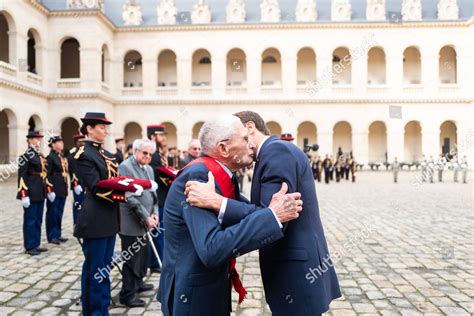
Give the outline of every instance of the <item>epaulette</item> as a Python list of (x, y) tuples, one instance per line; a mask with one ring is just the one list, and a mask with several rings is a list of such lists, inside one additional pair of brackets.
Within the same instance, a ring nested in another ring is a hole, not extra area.
[(72, 154), (73, 154), (77, 151), (77, 147), (72, 147), (74, 148), (70, 149), (69, 153)]
[(83, 152), (84, 154), (85, 149), (84, 151), (84, 146), (81, 146), (76, 154), (75, 153), (74, 159), (77, 159), (75, 160), (79, 159), (82, 154)]

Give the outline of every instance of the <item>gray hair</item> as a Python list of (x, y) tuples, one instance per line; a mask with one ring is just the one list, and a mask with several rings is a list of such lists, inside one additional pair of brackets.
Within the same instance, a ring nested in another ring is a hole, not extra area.
[(133, 150), (141, 150), (142, 147), (147, 145), (151, 147), (152, 148), (152, 152), (153, 154), (156, 150), (156, 146), (155, 142), (152, 141), (147, 139), (135, 139), (133, 143)]
[(193, 147), (194, 144), (198, 144), (200, 147), (200, 143), (198, 139), (193, 139), (189, 142), (188, 147), (188, 149), (192, 147)]
[(212, 155), (215, 151), (217, 143), (223, 140), (232, 138), (235, 133), (235, 129), (231, 128), (237, 124), (243, 125), (238, 117), (231, 115), (226, 115), (215, 118), (213, 118), (205, 122), (201, 128), (199, 134), (199, 140), (201, 144), (201, 148), (203, 153), (210, 155)]

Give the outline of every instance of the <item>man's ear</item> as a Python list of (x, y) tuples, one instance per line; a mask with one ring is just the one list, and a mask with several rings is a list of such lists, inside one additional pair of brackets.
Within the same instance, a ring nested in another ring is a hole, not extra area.
[(245, 126), (247, 128), (248, 132), (249, 135), (253, 135), (254, 134), (256, 129), (255, 124), (253, 121), (250, 121), (246, 123)]
[(229, 152), (228, 152), (227, 148), (224, 143), (220, 142), (216, 147), (217, 152), (218, 152), (221, 157), (226, 158), (229, 156)]

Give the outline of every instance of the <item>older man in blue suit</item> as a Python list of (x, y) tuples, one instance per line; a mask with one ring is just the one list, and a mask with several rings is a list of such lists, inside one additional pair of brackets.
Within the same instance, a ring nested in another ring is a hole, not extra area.
[(232, 213), (237, 212), (233, 207), (243, 207), (239, 204), (234, 204), (231, 198), (242, 199), (232, 173), (237, 170), (252, 163), (255, 147), (248, 137), (248, 133), (237, 117), (229, 115), (205, 122), (200, 133), (201, 150), (206, 156), (196, 160), (183, 170), (171, 186), (165, 205), (164, 214), (164, 227), (165, 253), (157, 298), (161, 302), (164, 315), (229, 315), (231, 310), (231, 285), (237, 290), (242, 299), (245, 293), (235, 269), (235, 257), (266, 245), (283, 237), (282, 224), (297, 218), (302, 204), (299, 193), (286, 194), (287, 184), (282, 185), (268, 201), (269, 207), (259, 208), (244, 203), (249, 215), (234, 225), (223, 228), (217, 215), (209, 210), (191, 206), (186, 202), (185, 183), (190, 180), (201, 182), (216, 179), (216, 185), (212, 188), (227, 198), (218, 197), (219, 207)]
[[(244, 124), (256, 146), (256, 162), (251, 190), (251, 200), (258, 208), (267, 206), (273, 194), (278, 191), (283, 182), (288, 184), (289, 192), (300, 192), (304, 205), (299, 218), (286, 224), (284, 230), (284, 237), (260, 249), (260, 265), (266, 298), (273, 315), (318, 315), (328, 310), (331, 301), (341, 296), (337, 278), (329, 253), (319, 212), (314, 180), (309, 162), (305, 154), (291, 142), (283, 141), (274, 136), (270, 136), (263, 120), (256, 112), (244, 111), (235, 114)], [(186, 184), (190, 203), (216, 211), (223, 220), (223, 226), (232, 225), (251, 216), (254, 210), (245, 205), (237, 208), (238, 201), (234, 202), (231, 208), (220, 209), (214, 192), (210, 192), (209, 185), (193, 182)]]

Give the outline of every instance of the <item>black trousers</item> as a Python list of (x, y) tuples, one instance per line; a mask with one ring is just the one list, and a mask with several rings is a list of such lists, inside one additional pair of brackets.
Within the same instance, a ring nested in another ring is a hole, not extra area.
[[(119, 295), (121, 300), (129, 300), (134, 298), (139, 288), (143, 283), (143, 279), (146, 275), (147, 269), (147, 263), (149, 248), (150, 247), (148, 239), (144, 236), (132, 236), (120, 235), (122, 247), (122, 257), (124, 261), (123, 268), (123, 273), (122, 288)], [(124, 252), (128, 254), (124, 256)]]

